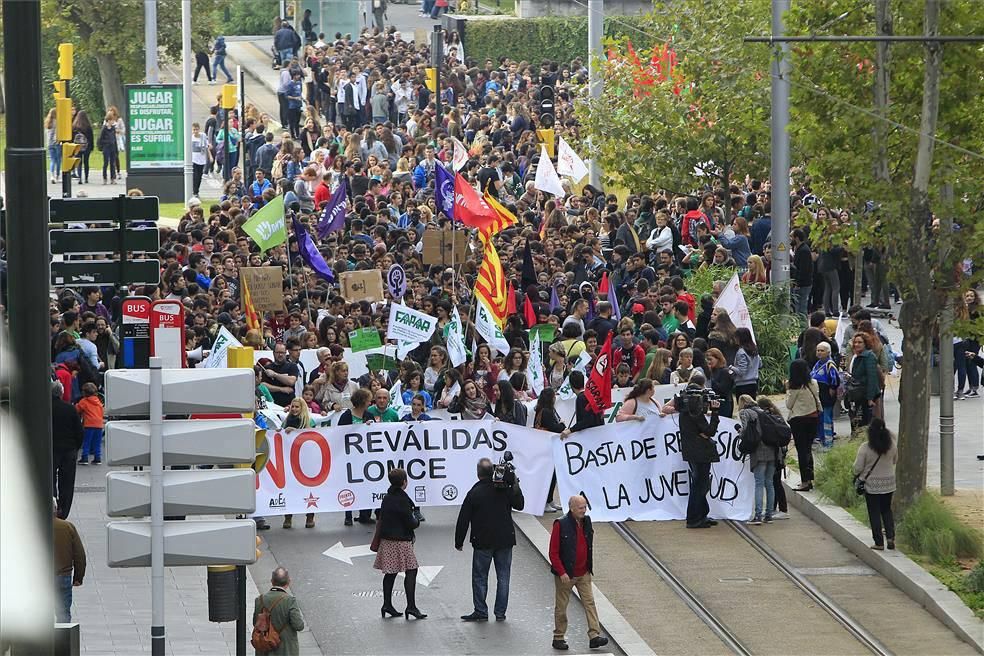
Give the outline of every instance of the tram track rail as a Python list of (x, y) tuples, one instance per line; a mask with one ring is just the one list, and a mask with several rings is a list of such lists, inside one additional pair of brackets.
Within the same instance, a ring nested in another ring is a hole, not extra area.
[[(723, 522), (737, 533), (771, 565), (778, 570), (796, 587), (821, 609), (831, 616), (843, 629), (875, 656), (894, 656), (892, 651), (874, 635), (866, 629), (787, 561), (755, 533), (742, 523), (728, 520)], [(711, 611), (698, 595), (681, 580), (625, 522), (611, 522), (612, 528), (656, 573), (702, 622), (718, 637), (727, 648), (739, 656), (751, 656), (752, 652), (726, 623)]]

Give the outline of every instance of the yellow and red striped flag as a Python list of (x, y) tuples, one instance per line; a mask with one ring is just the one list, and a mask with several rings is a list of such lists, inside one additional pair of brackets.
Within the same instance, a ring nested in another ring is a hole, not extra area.
[(475, 284), (475, 293), (486, 305), (498, 326), (502, 329), (508, 316), (508, 307), (507, 287), (500, 259), (495, 248), (490, 239), (484, 240), (485, 246), (483, 260)]
[(240, 274), (240, 289), (242, 310), (245, 318), (248, 329), (262, 330), (262, 318), (253, 304), (248, 287), (246, 276)]
[(503, 230), (517, 223), (517, 217), (486, 191), (484, 195), (484, 199), (494, 212), (497, 217), (485, 227), (479, 229), (479, 237), (485, 245), (491, 240), (491, 238)]

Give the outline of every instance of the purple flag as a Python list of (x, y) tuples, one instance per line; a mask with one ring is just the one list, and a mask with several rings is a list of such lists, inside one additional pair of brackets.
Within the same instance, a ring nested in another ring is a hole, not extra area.
[(339, 186), (332, 195), (325, 207), (317, 227), (317, 232), (319, 239), (324, 239), (330, 233), (344, 228), (348, 202), (348, 182), (346, 177), (342, 176)]
[(435, 165), (435, 200), (437, 209), (450, 219), (454, 220), (455, 196), (455, 176), (451, 173), (438, 161)]
[(558, 294), (557, 292), (555, 284), (552, 288), (550, 303), (550, 311), (558, 310), (562, 309)]
[(300, 255), (303, 261), (315, 271), (317, 275), (329, 282), (335, 282), (335, 275), (324, 259), (322, 255), (318, 250), (312, 240), (310, 235), (305, 227), (299, 220), (295, 214), (292, 220), (292, 224)]
[(616, 286), (613, 280), (609, 281), (607, 299), (611, 304), (614, 319), (618, 322), (621, 320), (621, 313), (615, 289)]

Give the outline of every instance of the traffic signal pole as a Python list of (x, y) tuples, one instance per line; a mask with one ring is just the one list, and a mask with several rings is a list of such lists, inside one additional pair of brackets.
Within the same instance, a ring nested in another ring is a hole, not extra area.
[(432, 66), (435, 70), (435, 95), (436, 121), (437, 125), (441, 125), (443, 121), (441, 94), (441, 73), (443, 54), (443, 31), (440, 24), (435, 24), (433, 28), (431, 43), (431, 58)]
[[(30, 545), (37, 557), (19, 566), (34, 569), (26, 574), (50, 593), (36, 596), (38, 604), (51, 604), (54, 599), (52, 571), (52, 463), (50, 354), (48, 244), (45, 145), (39, 117), (43, 116), (41, 60), (41, 3), (2, 0), (5, 61), (17, 63), (6, 70), (6, 97), (17, 99), (7, 104), (6, 187), (6, 228), (8, 280), (8, 314), (10, 341), (19, 360), (17, 383), (9, 386), (9, 406), (12, 417), (18, 428), (26, 466), (25, 477), (31, 488), (23, 490), (21, 515), (34, 527), (37, 542)], [(36, 608), (36, 616), (47, 619), (42, 632), (11, 645), (11, 654), (51, 654), (53, 649), (53, 606)]]

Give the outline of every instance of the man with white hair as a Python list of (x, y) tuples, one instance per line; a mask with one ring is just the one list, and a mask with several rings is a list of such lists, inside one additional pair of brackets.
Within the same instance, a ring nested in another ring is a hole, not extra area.
[(554, 521), (549, 548), (551, 570), (555, 577), (555, 624), (552, 647), (557, 650), (570, 649), (565, 637), (568, 625), (567, 610), (572, 588), (577, 588), (586, 616), (588, 627), (589, 647), (595, 649), (605, 646), (609, 641), (607, 637), (601, 635), (598, 615), (593, 596), (592, 582), (593, 566), (593, 531), (591, 520), (587, 515), (587, 501), (583, 496), (575, 495), (569, 498), (569, 512), (563, 517)]

